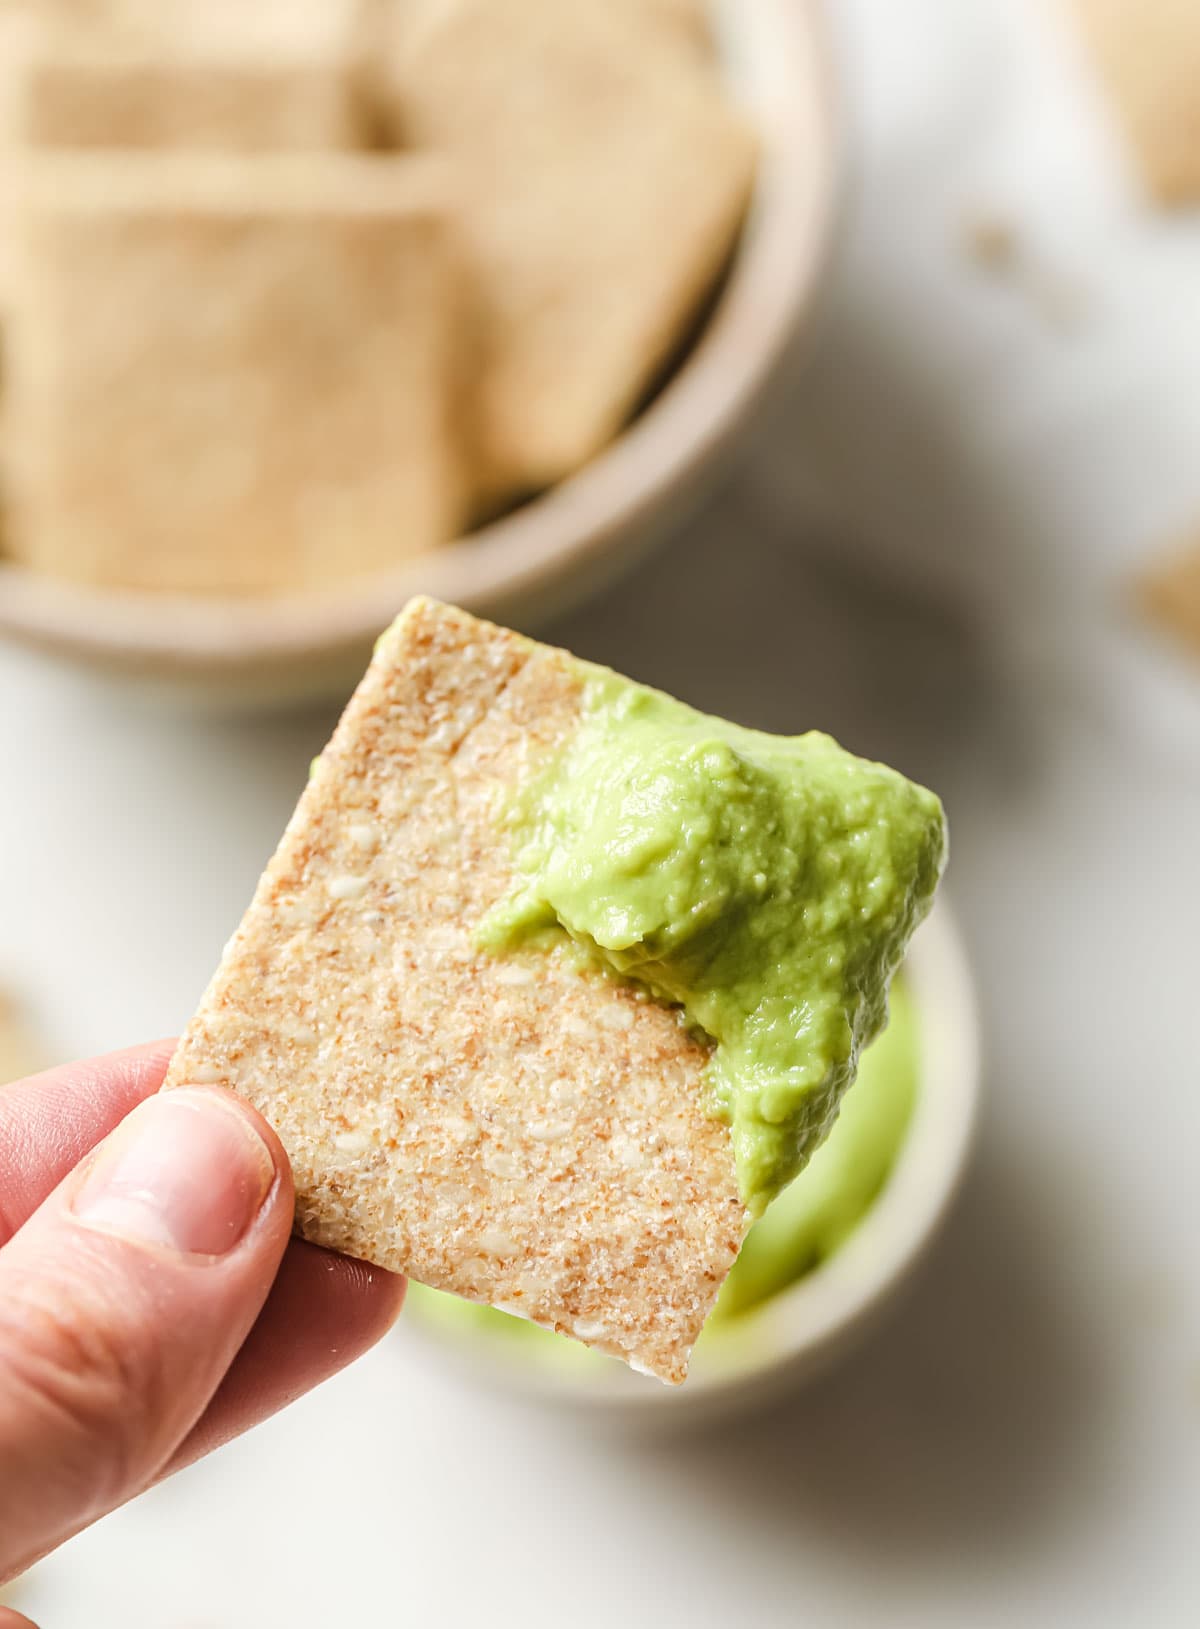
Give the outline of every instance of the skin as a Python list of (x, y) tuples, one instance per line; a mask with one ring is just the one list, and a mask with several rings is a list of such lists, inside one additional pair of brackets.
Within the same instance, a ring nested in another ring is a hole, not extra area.
[[(402, 1280), (292, 1239), (293, 1191), (287, 1158), (275, 1135), (254, 1110), (221, 1088), (197, 1087), (156, 1097), (173, 1047), (164, 1042), (68, 1066), (0, 1088), (0, 1584), (100, 1516), (266, 1418), (369, 1349), (392, 1325), (404, 1296)], [(121, 1184), (133, 1148), (143, 1152), (136, 1188)], [(28, 1625), (22, 1615), (0, 1607), (0, 1629)], [(145, 1180), (148, 1137), (156, 1150), (151, 1180)]]

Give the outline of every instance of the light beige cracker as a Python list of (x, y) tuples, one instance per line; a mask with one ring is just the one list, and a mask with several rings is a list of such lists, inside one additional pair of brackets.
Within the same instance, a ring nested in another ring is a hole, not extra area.
[[(708, 0), (572, 0), (567, 10), (573, 15), (583, 14), (590, 8), (626, 11), (637, 27), (666, 28), (690, 49), (711, 60), (715, 50), (713, 9)], [(455, 6), (457, 0), (374, 0), (374, 33), (376, 50), (386, 56), (396, 49), (403, 49), (414, 29), (421, 29)], [(495, 7), (502, 12), (512, 0), (494, 0)]]
[(308, 1238), (457, 1294), (519, 1313), (676, 1382), (684, 1378), (689, 1352), (746, 1232), (727, 1128), (704, 1114), (701, 1075), (707, 1054), (667, 1009), (555, 952), (496, 958), (474, 948), (473, 930), (511, 884), (510, 840), (497, 822), (498, 798), (533, 774), (578, 725), (581, 667), (566, 655), (428, 601), (415, 601), (388, 634), (325, 752), (171, 1065), (166, 1085), (220, 1081), (252, 1100), (278, 1130), (294, 1165), (299, 1230)]
[(460, 311), (453, 211), (445, 174), (433, 161), (397, 156), (88, 155), (31, 158), (20, 201), (6, 368), (12, 551), (37, 569), (85, 582), (204, 592), (310, 588), (381, 568), (456, 535), (463, 517), (465, 473), (458, 440)]
[(1160, 202), (1172, 206), (1200, 201), (1200, 7), (1195, 0), (1071, 0), (1108, 91), (1124, 127), (1147, 185)]
[(308, 0), (298, 6), (267, 0), (230, 7), (225, 0), (210, 0), (204, 5), (176, 1), (138, 11), (117, 7), (90, 25), (49, 24), (33, 35), (20, 81), (12, 136), (18, 146), (272, 150), (318, 150), (355, 147), (363, 142), (364, 61), (369, 41), (363, 0)]
[(559, 0), (444, 0), (410, 35), (394, 66), (395, 92), (408, 139), (450, 155), (461, 165), (466, 191), (465, 225), (483, 301), (478, 407), (483, 487), (499, 495), (552, 483), (584, 464), (619, 430), (672, 354), (732, 250), (752, 185), (756, 146), (746, 121), (732, 106), (714, 70), (662, 29), (645, 26), (628, 6), (562, 5)]
[(56, 30), (65, 35), (131, 43), (138, 41), (175, 43), (225, 40), (258, 43), (286, 52), (299, 43), (336, 49), (348, 26), (365, 27), (378, 0), (250, 0), (0, 0), (0, 12), (28, 15), (41, 27)]

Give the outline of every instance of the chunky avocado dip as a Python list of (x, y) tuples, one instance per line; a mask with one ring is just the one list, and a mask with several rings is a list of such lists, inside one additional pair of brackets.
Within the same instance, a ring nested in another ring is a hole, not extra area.
[(680, 1008), (684, 1021), (714, 1045), (706, 1072), (710, 1110), (729, 1123), (742, 1200), (756, 1217), (795, 1178), (828, 1131), (862, 1050), (886, 1022), (888, 985), (912, 932), (929, 907), (945, 859), (945, 823), (938, 798), (889, 768), (853, 757), (822, 733), (783, 738), (729, 724), (600, 668), (589, 668), (580, 727), (546, 772), (516, 796), (506, 815), (517, 845), (517, 884), (479, 928), (479, 941), (494, 952), (567, 935), (614, 975), (634, 980)]
[[(854, 1085), (845, 1096), (832, 1129), (801, 1175), (751, 1228), (701, 1339), (701, 1347), (719, 1336), (719, 1330), (820, 1265), (838, 1249), (869, 1210), (891, 1173), (909, 1124), (918, 1087), (920, 1026), (902, 974), (892, 986), (890, 1019), (884, 1033), (864, 1051)], [(451, 1330), (530, 1343), (545, 1358), (600, 1366), (614, 1361), (505, 1312), (410, 1284), (410, 1304), (416, 1314)]]

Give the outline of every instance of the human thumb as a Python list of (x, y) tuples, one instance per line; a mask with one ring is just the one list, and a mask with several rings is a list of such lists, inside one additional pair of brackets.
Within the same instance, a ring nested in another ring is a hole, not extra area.
[(0, 1252), (0, 1583), (75, 1531), (139, 1491), (155, 1477), (201, 1414), (262, 1307), (290, 1234), (294, 1200), (288, 1162), (274, 1134), (250, 1107), (219, 1089), (194, 1086), (147, 1099), (58, 1187)]

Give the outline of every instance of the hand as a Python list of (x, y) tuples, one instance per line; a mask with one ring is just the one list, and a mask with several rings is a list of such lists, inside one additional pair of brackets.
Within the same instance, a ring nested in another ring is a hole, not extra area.
[[(290, 1238), (294, 1194), (287, 1158), (276, 1136), (254, 1110), (226, 1090), (196, 1086), (156, 1096), (172, 1047), (159, 1044), (60, 1069), (0, 1088), (0, 1582), (147, 1485), (247, 1429), (359, 1356), (387, 1330), (401, 1306), (402, 1280)], [(0, 1606), (0, 1629), (26, 1622)]]

